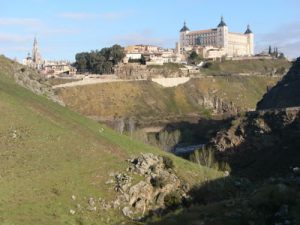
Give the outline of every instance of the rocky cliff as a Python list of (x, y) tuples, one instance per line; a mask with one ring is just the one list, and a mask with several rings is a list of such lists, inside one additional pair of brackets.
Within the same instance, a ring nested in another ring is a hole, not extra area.
[(289, 107), (300, 106), (300, 58), (298, 58), (293, 64), (293, 65), (290, 70), (279, 83), (270, 90), (257, 105), (257, 109), (260, 110), (274, 108), (284, 108)]
[(245, 116), (239, 117), (233, 120), (229, 129), (221, 131), (216, 136), (209, 144), (216, 152), (217, 158), (227, 162), (230, 166), (233, 174), (247, 176), (252, 178), (265, 177), (280, 175), (290, 172), (292, 168), (300, 165), (300, 141), (299, 137), (300, 133), (300, 108), (290, 108), (286, 109), (267, 111), (262, 111), (247, 113)]
[(219, 160), (223, 160), (229, 163), (234, 173), (241, 174), (253, 177), (264, 177), (273, 176), (286, 173), (292, 168), (300, 165), (300, 153), (299, 149), (300, 145), (300, 107), (300, 90), (300, 57), (294, 63), (287, 75), (273, 88), (268, 92), (258, 104), (259, 111), (246, 113), (246, 114), (233, 119), (231, 125), (228, 129), (219, 132), (216, 137), (211, 140), (209, 146), (216, 151)]

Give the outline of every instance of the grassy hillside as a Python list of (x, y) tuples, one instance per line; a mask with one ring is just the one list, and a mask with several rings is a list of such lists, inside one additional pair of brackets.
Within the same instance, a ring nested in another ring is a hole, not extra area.
[[(70, 108), (82, 114), (95, 117), (101, 119), (107, 119), (122, 116), (127, 117), (133, 115), (140, 118), (149, 118), (153, 120), (175, 116), (185, 116), (189, 114), (199, 114), (205, 117), (209, 115), (212, 110), (215, 110), (214, 106), (214, 102), (217, 98), (226, 105), (234, 105), (235, 108), (246, 109), (254, 109), (257, 103), (266, 91), (267, 86), (275, 85), (280, 78), (276, 77), (269, 77), (257, 76), (253, 77), (235, 76), (230, 77), (219, 76), (215, 77), (194, 78), (187, 83), (173, 88), (165, 88), (150, 81), (140, 81), (107, 83), (67, 88), (62, 88), (57, 90), (59, 96), (65, 103)], [(223, 107), (219, 104), (219, 108)]]
[[(22, 69), (19, 65), (0, 56), (0, 190), (0, 224), (8, 225), (13, 224), (47, 225), (60, 224), (118, 224), (126, 220), (118, 209), (114, 210), (99, 210), (92, 212), (85, 210), (88, 198), (92, 197), (96, 199), (100, 198), (109, 200), (113, 198), (116, 193), (104, 183), (109, 179), (109, 173), (113, 172), (124, 171), (127, 166), (126, 160), (132, 155), (136, 155), (142, 152), (152, 152), (158, 154), (165, 154), (159, 150), (131, 140), (127, 137), (117, 134), (108, 128), (101, 125), (48, 100), (44, 97), (38, 96), (19, 86), (14, 82), (11, 76), (14, 70)], [(181, 178), (192, 184), (198, 183), (208, 179), (214, 179), (221, 176), (219, 172), (197, 166), (171, 155), (170, 156), (174, 161), (176, 170)], [(83, 209), (74, 215), (70, 215), (70, 209), (74, 209), (79, 203)], [(93, 100), (90, 96), (80, 103), (84, 106), (87, 100)], [(76, 196), (76, 200), (71, 199), (72, 195)], [(74, 91), (79, 93), (80, 90), (74, 89)], [(100, 132), (101, 128), (105, 130)]]
[(207, 64), (206, 68), (201, 69), (201, 72), (208, 75), (236, 74), (245, 73), (251, 74), (268, 75), (273, 74), (275, 75), (284, 75), (292, 65), (289, 61), (282, 59), (277, 59), (273, 60), (267, 59), (258, 59), (256, 60), (246, 60), (232, 61), (216, 62), (212, 62)]
[[(276, 84), (281, 78), (276, 77), (254, 76), (230, 76), (226, 77), (220, 76), (215, 77), (209, 77), (202, 79), (195, 79), (191, 81), (183, 86), (184, 87), (180, 86), (176, 89), (184, 89), (186, 93), (186, 96), (192, 99), (193, 95), (202, 95), (199, 93), (210, 96), (215, 96), (221, 99), (225, 102), (228, 103), (232, 102), (235, 106), (243, 110), (254, 109), (257, 103), (266, 91), (268, 86), (272, 86)], [(194, 97), (193, 105), (197, 103)]]

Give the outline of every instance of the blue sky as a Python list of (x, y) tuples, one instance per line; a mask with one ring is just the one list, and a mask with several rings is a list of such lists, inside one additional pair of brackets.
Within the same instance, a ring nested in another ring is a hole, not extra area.
[(0, 0), (0, 53), (12, 58), (23, 59), (31, 50), (34, 36), (37, 36), (42, 55), (46, 59), (65, 59), (73, 61), (76, 53), (98, 49), (118, 43), (122, 45), (135, 44), (153, 44), (165, 47), (174, 47), (179, 35), (178, 31), (185, 21), (191, 30), (215, 28), (219, 21), (222, 14), (231, 32), (244, 32), (248, 23), (255, 34), (256, 51), (267, 49), (268, 45), (276, 46), (290, 57), (300, 56), (300, 0), (253, 0), (249, 1), (227, 0), (144, 0), (112, 0), (108, 1), (98, 0)]

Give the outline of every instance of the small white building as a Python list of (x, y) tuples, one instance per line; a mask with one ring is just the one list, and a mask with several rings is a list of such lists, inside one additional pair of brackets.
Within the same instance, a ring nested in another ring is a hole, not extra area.
[(142, 58), (142, 54), (140, 53), (127, 53), (126, 55), (126, 59), (127, 57), (129, 61), (131, 59), (134, 60), (138, 60)]

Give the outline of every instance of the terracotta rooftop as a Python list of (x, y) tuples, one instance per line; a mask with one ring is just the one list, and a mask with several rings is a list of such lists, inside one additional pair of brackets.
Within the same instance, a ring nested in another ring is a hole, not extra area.
[(206, 29), (208, 30), (203, 30), (193, 31), (189, 32), (188, 35), (195, 34), (210, 33), (215, 31), (218, 29)]

